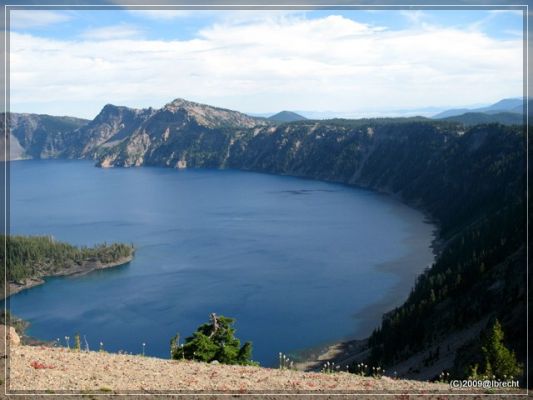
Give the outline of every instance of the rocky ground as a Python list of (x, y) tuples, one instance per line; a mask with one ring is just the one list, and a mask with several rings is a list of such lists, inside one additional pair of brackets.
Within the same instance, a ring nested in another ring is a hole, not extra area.
[[(424, 395), (424, 399), (446, 399), (450, 391), (448, 384), (396, 379), (363, 377), (343, 372), (332, 373), (306, 372), (290, 370), (268, 369), (259, 367), (219, 365), (183, 360), (168, 360), (132, 355), (77, 351), (59, 347), (27, 346), (21, 345), (15, 332), (11, 329), (7, 333), (10, 344), (7, 357), (2, 357), (2, 364), (9, 366), (7, 383), (2, 379), (1, 394), (5, 389), (19, 398), (32, 394), (31, 399), (53, 395), (83, 394), (88, 398), (96, 398), (116, 394), (143, 395), (151, 395), (157, 398), (173, 398), (169, 394), (180, 394), (179, 398), (225, 398), (245, 395), (249, 398), (264, 398), (267, 393), (269, 399), (281, 399), (290, 396), (323, 395), (323, 398), (376, 398), (376, 394), (386, 394), (388, 398), (405, 399), (417, 398), (415, 394)], [(482, 392), (469, 399), (485, 397)], [(2, 335), (7, 335), (5, 330), (2, 326)], [(462, 394), (456, 390), (455, 394)]]
[(10, 351), (10, 390), (32, 390), (61, 392), (65, 390), (83, 392), (101, 391), (108, 392), (169, 392), (188, 391), (231, 392), (243, 393), (267, 391), (299, 392), (380, 391), (394, 392), (447, 391), (448, 385), (404, 380), (395, 380), (388, 378), (375, 379), (347, 373), (332, 373), (304, 372), (289, 370), (268, 369), (259, 367), (218, 365), (184, 360), (167, 360), (149, 357), (95, 352), (74, 351), (64, 348), (53, 348), (38, 346), (13, 346)]

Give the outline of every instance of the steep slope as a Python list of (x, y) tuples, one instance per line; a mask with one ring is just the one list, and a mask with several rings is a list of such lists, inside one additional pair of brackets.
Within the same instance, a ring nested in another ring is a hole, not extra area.
[(70, 158), (93, 157), (96, 148), (116, 145), (130, 136), (156, 111), (152, 109), (135, 109), (107, 104), (101, 111), (91, 122), (77, 129), (62, 136), (63, 142), (63, 146), (60, 156)]
[(268, 116), (268, 120), (278, 122), (284, 123), (285, 122), (290, 122), (306, 120), (308, 118), (306, 118), (301, 115), (294, 112), (288, 111), (282, 111), (280, 112), (275, 114), (269, 117)]
[(267, 125), (264, 119), (256, 118), (237, 112), (186, 101), (182, 99), (176, 99), (159, 110), (155, 111), (118, 145), (100, 148), (98, 153), (99, 165), (104, 166), (126, 166), (159, 165), (183, 168), (188, 166), (217, 167), (224, 165), (226, 154), (225, 150), (230, 146), (234, 139), (233, 133), (238, 129)]
[[(65, 147), (64, 139), (64, 135), (88, 123), (88, 120), (70, 117), (60, 117), (47, 115), (10, 113), (9, 123), (10, 131), (10, 144), (13, 149), (12, 155), (13, 159), (22, 158), (51, 158), (59, 156)], [(1, 125), (3, 130), (4, 124), (4, 115), (1, 116)]]

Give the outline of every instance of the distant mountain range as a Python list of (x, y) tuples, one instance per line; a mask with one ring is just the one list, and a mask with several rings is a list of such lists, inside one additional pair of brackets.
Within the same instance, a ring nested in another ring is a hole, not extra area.
[[(506, 112), (523, 114), (522, 99), (521, 97), (503, 99), (491, 105), (481, 106), (474, 106), (447, 110), (445, 107), (437, 107), (431, 106), (415, 108), (397, 108), (382, 110), (355, 109), (350, 111), (321, 111), (305, 110), (283, 111), (277, 114), (283, 114), (287, 112), (296, 114), (301, 117), (309, 119), (323, 120), (337, 118), (349, 119), (368, 118), (391, 117), (390, 118), (420, 116), (438, 119), (451, 117), (469, 113), (477, 113), (492, 114)], [(253, 116), (271, 119), (277, 118), (276, 114), (268, 113), (252, 113)], [(489, 122), (499, 122), (499, 120), (506, 122), (506, 117), (501, 118), (494, 118)], [(291, 122), (298, 119), (289, 119), (279, 122)]]
[(508, 99), (503, 99), (491, 105), (485, 107), (469, 109), (469, 108), (452, 109), (441, 112), (433, 116), (432, 118), (439, 119), (451, 117), (460, 115), (468, 113), (476, 113), (493, 114), (505, 112), (516, 113), (523, 114), (523, 98), (506, 98)]

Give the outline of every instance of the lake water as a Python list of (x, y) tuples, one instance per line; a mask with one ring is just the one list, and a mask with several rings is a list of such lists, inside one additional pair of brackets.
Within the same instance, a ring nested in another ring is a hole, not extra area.
[(227, 170), (177, 170), (161, 168), (101, 169), (86, 161), (34, 160), (11, 162), (10, 219), (12, 234), (53, 235), (56, 239), (80, 245), (119, 241), (134, 244), (137, 250), (134, 260), (127, 265), (78, 277), (50, 278), (45, 284), (10, 297), (11, 312), (32, 322), (28, 334), (43, 339), (73, 337), (76, 331), (85, 336), (93, 350), (101, 340), (106, 350), (140, 353), (145, 341), (147, 355), (169, 357), (169, 340), (177, 332), (188, 337), (212, 312), (236, 318), (237, 338), (254, 342), (253, 358), (268, 366), (276, 365), (278, 351), (286, 353), (366, 333), (380, 321), (382, 313), (405, 298), (417, 274), (432, 262), (431, 242), (433, 226), (425, 222), (422, 214), (386, 196), (346, 186), (296, 178)]

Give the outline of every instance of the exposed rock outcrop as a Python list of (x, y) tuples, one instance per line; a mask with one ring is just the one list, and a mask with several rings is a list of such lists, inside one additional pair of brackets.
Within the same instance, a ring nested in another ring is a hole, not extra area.
[[(19, 336), (13, 327), (4, 325), (0, 325), (0, 333), (5, 340), (9, 343), (10, 346), (16, 346), (20, 345), (20, 338)], [(3, 345), (2, 347), (1, 345), (2, 349), (3, 351)]]

